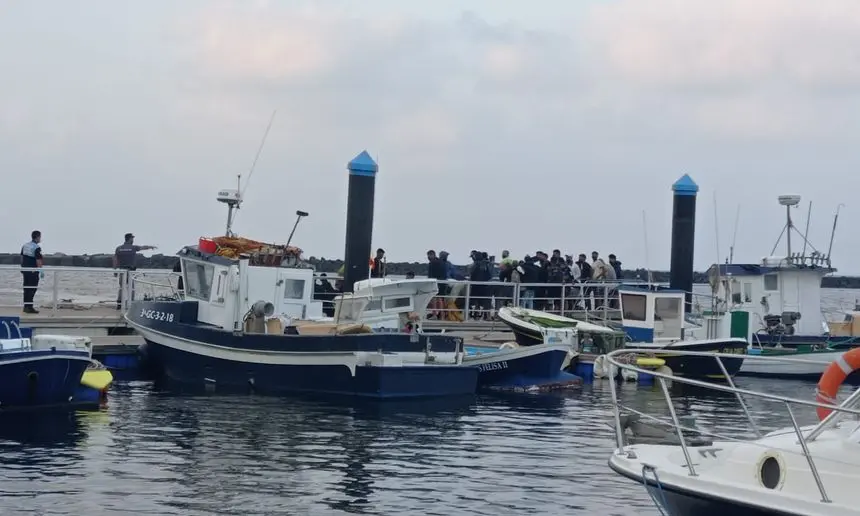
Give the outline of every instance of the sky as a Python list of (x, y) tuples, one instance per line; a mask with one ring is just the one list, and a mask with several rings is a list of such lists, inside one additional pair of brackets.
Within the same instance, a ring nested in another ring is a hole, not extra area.
[(277, 112), (233, 229), (244, 236), (283, 244), (300, 209), (308, 212), (293, 240), (309, 256), (342, 258), (345, 238), (348, 161), (365, 149), (378, 160), (373, 247), (385, 247), (390, 261), (423, 261), (426, 249), (448, 250), (454, 263), (465, 263), (472, 248), (498, 255), (507, 248), (516, 256), (542, 251), (615, 253), (627, 267), (669, 268), (673, 183), (686, 172), (699, 184), (695, 261), (697, 271), (726, 258), (733, 243), (735, 262), (756, 262), (769, 254), (786, 220), (777, 196), (798, 193), (803, 199), (793, 214), (802, 233), (811, 200), (810, 242), (820, 250), (827, 250), (834, 213), (842, 203), (832, 260), (842, 273), (860, 274), (860, 242), (853, 236), (860, 180), (860, 3), (855, 0), (720, 0), (545, 0), (527, 3), (510, 0), (407, 2), (400, 0), (235, 1), (202, 0), (127, 2), (92, 0), (85, 2), (6, 0), (0, 10), (0, 166), (4, 187), (0, 249), (16, 253), (34, 228), (42, 231), (44, 252), (110, 253), (128, 231), (165, 254), (224, 231), (226, 208), (214, 200), (219, 189), (234, 187), (238, 173), (245, 181), (271, 115)]

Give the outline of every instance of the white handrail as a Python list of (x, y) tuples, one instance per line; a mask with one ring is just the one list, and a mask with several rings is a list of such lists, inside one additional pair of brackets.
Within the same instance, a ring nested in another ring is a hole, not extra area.
[[(860, 390), (855, 391), (847, 400), (840, 405), (829, 404), (754, 391), (737, 387), (725, 367), (722, 359), (739, 359), (738, 355), (722, 353), (698, 352), (684, 350), (660, 349), (660, 355), (704, 357), (711, 357), (715, 359), (724, 374), (727, 384), (723, 385), (664, 373), (639, 367), (629, 358), (644, 354), (649, 355), (654, 353), (654, 349), (631, 349), (627, 348), (611, 352), (606, 356), (609, 363), (621, 369), (626, 369), (655, 377), (660, 385), (669, 408), (671, 424), (676, 431), (688, 471), (690, 476), (697, 476), (683, 430), (696, 431), (681, 424), (676, 412), (666, 382), (670, 381), (723, 392), (734, 393), (740, 403), (757, 436), (761, 435), (742, 397), (748, 396), (775, 402), (779, 402), (785, 406), (802, 451), (818, 489), (823, 503), (831, 502), (815, 462), (809, 450), (808, 443), (813, 441), (824, 429), (834, 427), (842, 416), (849, 414), (860, 416), (860, 410), (854, 408), (860, 400)], [(791, 406), (793, 404), (815, 408), (826, 408), (832, 410), (830, 414), (805, 435), (797, 421)], [(617, 448), (615, 453), (624, 454), (624, 431), (622, 427), (620, 414), (622, 409), (637, 413), (638, 411), (630, 409), (619, 403), (615, 383), (610, 381), (610, 387), (615, 423)], [(745, 355), (744, 360), (781, 362), (807, 364), (818, 364), (818, 362), (794, 357)], [(738, 440), (730, 437), (724, 437), (729, 440)]]

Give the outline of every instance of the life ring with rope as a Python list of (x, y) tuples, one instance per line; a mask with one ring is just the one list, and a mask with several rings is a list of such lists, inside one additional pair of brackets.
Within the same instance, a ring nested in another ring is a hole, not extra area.
[[(836, 397), (839, 389), (849, 375), (860, 368), (860, 348), (856, 348), (844, 353), (830, 364), (821, 377), (818, 383), (816, 391), (816, 403), (838, 405)], [(830, 408), (819, 406), (816, 411), (820, 420), (824, 420), (833, 410)]]

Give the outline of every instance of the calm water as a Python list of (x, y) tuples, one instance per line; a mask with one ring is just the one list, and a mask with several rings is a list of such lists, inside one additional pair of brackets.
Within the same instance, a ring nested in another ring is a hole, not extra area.
[[(178, 397), (159, 393), (147, 382), (116, 383), (102, 411), (38, 415), (0, 415), (0, 504), (3, 514), (105, 515), (122, 514), (157, 515), (377, 514), (454, 515), (658, 514), (640, 486), (612, 473), (606, 464), (614, 444), (607, 384), (597, 384), (562, 395), (486, 398), (445, 405), (378, 405), (359, 408), (286, 399), (235, 397)], [(700, 427), (745, 435), (745, 421), (732, 397), (677, 396), (678, 412), (695, 416)], [(625, 402), (655, 414), (667, 414), (661, 391), (626, 385), (620, 389)], [(778, 392), (811, 400), (814, 385), (782, 381), (771, 386)], [(786, 425), (788, 420), (757, 402), (751, 408), (768, 429)], [(764, 381), (741, 380), (747, 387), (770, 388)], [(803, 411), (803, 419), (810, 422), (815, 415)]]

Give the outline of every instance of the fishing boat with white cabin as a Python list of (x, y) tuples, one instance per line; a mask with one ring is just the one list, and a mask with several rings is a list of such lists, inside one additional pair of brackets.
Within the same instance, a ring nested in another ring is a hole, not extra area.
[[(775, 394), (737, 388), (727, 376), (726, 385), (655, 373), (666, 402), (665, 412), (652, 404), (647, 407), (626, 406), (611, 384), (617, 445), (609, 460), (609, 468), (644, 487), (661, 514), (669, 516), (736, 516), (855, 516), (860, 515), (855, 480), (860, 474), (860, 429), (858, 425), (860, 389), (843, 402), (795, 399)], [(720, 425), (707, 431), (699, 429), (682, 403), (675, 403), (667, 386), (669, 381), (722, 393), (722, 397), (734, 397), (747, 418), (749, 438), (739, 438), (744, 430), (735, 423), (720, 432)], [(628, 433), (624, 423), (632, 417), (640, 422), (653, 421), (647, 440)], [(765, 433), (757, 416), (764, 411), (771, 418), (782, 413), (786, 427)], [(748, 362), (770, 362), (803, 363), (803, 358), (778, 356), (749, 356)], [(631, 352), (620, 351), (609, 354), (610, 361), (619, 368), (642, 371), (623, 356)], [(798, 421), (801, 411), (815, 408), (820, 419), (817, 424), (803, 425)], [(846, 373), (840, 365), (832, 364), (834, 393)], [(847, 353), (852, 369), (860, 364), (860, 349)], [(704, 356), (714, 361), (725, 359), (726, 355)], [(660, 439), (658, 427), (667, 428)], [(753, 411), (747, 404), (754, 404), (759, 410)]]
[[(628, 338), (627, 346), (652, 351), (655, 357), (665, 360), (665, 366), (678, 375), (695, 378), (723, 379), (726, 371), (731, 376), (738, 374), (744, 362), (747, 350), (747, 340), (735, 337), (689, 338), (685, 333), (690, 327), (685, 318), (685, 292), (656, 285), (640, 286), (622, 286), (618, 288), (621, 313), (621, 325)], [(691, 354), (678, 355), (677, 350), (683, 350), (704, 353), (721, 353), (734, 356), (721, 362), (727, 371), (721, 369), (720, 364), (705, 356)], [(662, 353), (662, 350), (671, 350), (671, 353)]]
[[(179, 252), (185, 296), (178, 300), (133, 301), (125, 317), (130, 325), (145, 339), (144, 351), (149, 366), (179, 387), (226, 393), (255, 393), (267, 395), (307, 394), (385, 399), (434, 397), (475, 393), (479, 369), (462, 365), (464, 352), (462, 339), (452, 336), (377, 332), (357, 321), (322, 321), (322, 303), (312, 300), (314, 272), (302, 262), (300, 249), (286, 245), (272, 245), (232, 236), (228, 217), (228, 236), (201, 240), (198, 245), (185, 247)], [(218, 199), (232, 207), (239, 203), (239, 191), (221, 191)]]
[[(709, 282), (716, 302), (715, 306), (705, 312), (705, 318), (713, 326), (708, 332), (748, 339), (748, 354), (753, 355), (796, 356), (805, 358), (805, 362), (772, 362), (750, 361), (741, 368), (741, 374), (754, 376), (817, 379), (827, 366), (847, 350), (860, 346), (860, 324), (855, 324), (854, 312), (845, 313), (842, 321), (828, 321), (823, 312), (821, 289), (822, 278), (836, 271), (831, 264), (830, 251), (819, 252), (795, 226), (790, 212), (800, 203), (800, 195), (779, 196), (779, 203), (786, 208), (786, 224), (774, 247), (774, 252), (785, 235), (787, 253), (783, 256), (767, 256), (758, 263), (737, 263), (715, 264), (708, 271)], [(801, 238), (802, 252), (792, 247), (792, 234)], [(860, 379), (859, 375), (853, 375), (852, 382)]]

